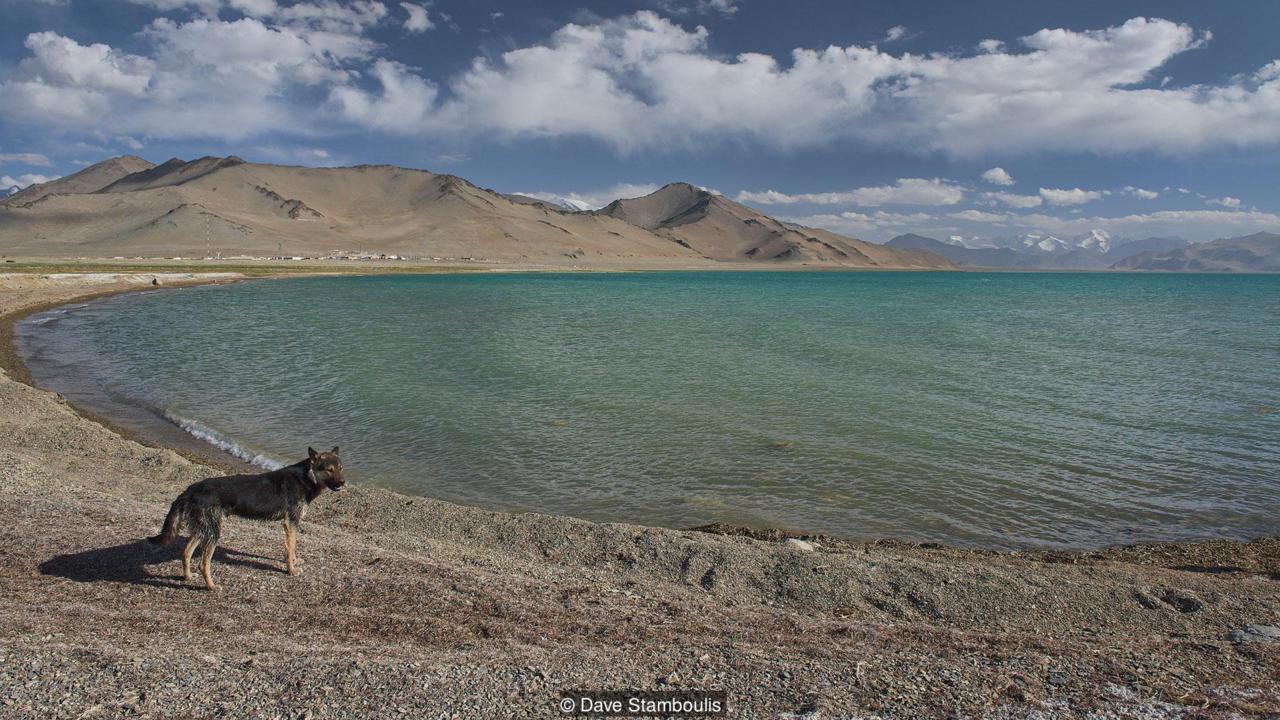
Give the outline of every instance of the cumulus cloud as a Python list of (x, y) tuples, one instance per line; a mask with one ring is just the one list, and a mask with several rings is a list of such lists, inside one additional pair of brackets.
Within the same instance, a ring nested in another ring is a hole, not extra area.
[(1226, 196), (1221, 198), (1211, 198), (1206, 201), (1209, 204), (1214, 205), (1218, 205), (1229, 208), (1240, 208), (1242, 205), (1242, 201), (1238, 198), (1230, 196)]
[(420, 127), (428, 120), (435, 102), (437, 91), (435, 87), (414, 73), (406, 66), (389, 60), (377, 60), (370, 73), (380, 83), (380, 92), (371, 93), (347, 86), (339, 86), (331, 92), (331, 100), (346, 118), (372, 128), (397, 132), (411, 132)]
[(16, 177), (7, 175), (0, 176), (0, 189), (8, 189), (14, 187), (25, 188), (31, 185), (48, 182), (56, 179), (60, 176), (48, 176), (37, 174), (24, 174)]
[(817, 193), (785, 194), (771, 189), (762, 192), (742, 191), (735, 198), (740, 202), (767, 205), (800, 203), (823, 204), (840, 204), (864, 206), (877, 206), (891, 204), (924, 205), (954, 205), (964, 199), (964, 190), (947, 180), (936, 179), (904, 178), (891, 185), (864, 187), (846, 191)]
[(1037, 207), (1043, 204), (1044, 200), (1040, 195), (1024, 195), (1012, 193), (1000, 192), (984, 192), (983, 197), (991, 203), (996, 203), (1003, 204), (1010, 207), (1021, 208)]
[(48, 157), (42, 154), (32, 153), (0, 153), (0, 163), (13, 163), (31, 166), (35, 166), (48, 167), (52, 164)]
[(1059, 206), (1073, 206), (1097, 200), (1103, 197), (1103, 193), (1099, 191), (1084, 190), (1079, 188), (1069, 189), (1057, 189), (1039, 188), (1039, 194), (1048, 204)]
[(907, 27), (900, 25), (890, 28), (886, 33), (884, 40), (885, 43), (890, 43), (903, 39), (907, 34)]
[(405, 2), (399, 4), (407, 12), (407, 17), (403, 24), (405, 30), (412, 33), (420, 33), (430, 29), (434, 26), (428, 15), (427, 9), (420, 5)]
[(1014, 184), (1014, 180), (1008, 172), (1000, 167), (994, 167), (981, 174), (981, 179), (988, 183), (1003, 186), (1009, 186)]
[(769, 55), (748, 52), (726, 60), (708, 51), (706, 28), (687, 29), (649, 12), (559, 29), (546, 43), (513, 50), (493, 60), (482, 59), (449, 84), (452, 96), (438, 115), (466, 117), (469, 125), (515, 136), (587, 135), (627, 150), (642, 146), (690, 144), (700, 139), (745, 138), (779, 148), (811, 147), (840, 139), (969, 155), (1047, 150), (1123, 151), (1148, 150), (1183, 153), (1213, 145), (1280, 143), (1280, 79), (1266, 73), (1223, 85), (1172, 89), (1134, 88), (1169, 60), (1204, 43), (1190, 27), (1164, 20), (1137, 18), (1115, 27), (1092, 31), (1044, 30), (1020, 39), (1021, 49), (966, 54), (896, 55), (857, 46), (794, 50), (786, 65)]
[(943, 229), (938, 223), (939, 218), (927, 213), (896, 213), (884, 211), (865, 213), (848, 211), (839, 213), (828, 213), (780, 217), (784, 221), (825, 229), (851, 237), (869, 237), (885, 241), (891, 236), (908, 232), (928, 232)]
[[(267, 0), (139, 0), (162, 10), (193, 12), (194, 18), (159, 20), (142, 34), (152, 47), (139, 56), (100, 44), (82, 45), (51, 32), (28, 36), (29, 56), (0, 84), (0, 107), (8, 116), (53, 125), (110, 124), (115, 132), (198, 137), (238, 137), (287, 129), (302, 135), (322, 132), (331, 119), (318, 97), (351, 126), (435, 137), (469, 135), (509, 138), (578, 136), (596, 139), (624, 152), (655, 148), (673, 151), (712, 142), (742, 142), (785, 151), (843, 142), (964, 156), (1003, 155), (1047, 151), (1192, 153), (1219, 146), (1251, 147), (1280, 145), (1280, 63), (1247, 70), (1217, 85), (1155, 86), (1161, 67), (1208, 41), (1208, 35), (1168, 20), (1140, 18), (1099, 30), (1045, 29), (1004, 44), (986, 41), (976, 50), (897, 55), (861, 45), (794, 50), (785, 59), (751, 51), (728, 57), (710, 50), (706, 27), (685, 27), (650, 11), (562, 27), (541, 42), (476, 60), (454, 77), (433, 77), (388, 58), (368, 34), (389, 16), (383, 2), (318, 0), (284, 6)], [(728, 15), (737, 7), (727, 0), (710, 0), (680, 7)], [(410, 108), (405, 118), (388, 118), (370, 109)], [(318, 85), (324, 92), (298, 91)], [(196, 91), (209, 84), (205, 99)]]
[(139, 33), (153, 48), (148, 56), (129, 55), (102, 44), (83, 45), (52, 32), (33, 33), (25, 41), (31, 53), (0, 86), (1, 112), (18, 120), (84, 128), (116, 134), (141, 134), (158, 137), (213, 137), (236, 139), (281, 129), (307, 132), (314, 118), (299, 101), (299, 88), (346, 83), (353, 75), (347, 64), (367, 61), (377, 44), (361, 35), (363, 24), (378, 14), (376, 8), (343, 13), (323, 5), (294, 6), (277, 14), (291, 19), (270, 24), (248, 16), (230, 22), (200, 16), (183, 23), (160, 17)]

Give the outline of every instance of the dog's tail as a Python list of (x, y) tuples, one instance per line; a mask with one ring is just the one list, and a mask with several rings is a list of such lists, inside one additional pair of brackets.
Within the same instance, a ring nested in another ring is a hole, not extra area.
[(187, 505), (185, 494), (174, 501), (165, 519), (161, 534), (147, 538), (150, 543), (159, 546), (167, 544), (175, 538), (179, 529), (179, 525)]

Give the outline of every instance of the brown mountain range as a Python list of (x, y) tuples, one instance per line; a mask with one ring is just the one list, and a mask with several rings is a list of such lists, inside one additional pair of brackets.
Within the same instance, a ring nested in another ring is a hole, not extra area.
[(68, 177), (25, 189), (0, 203), (0, 253), (23, 256), (66, 257), (252, 255), (320, 255), (353, 250), (417, 257), (480, 258), (503, 262), (573, 264), (641, 262), (684, 266), (720, 262), (872, 268), (952, 268), (952, 262), (930, 252), (888, 248), (781, 221), (685, 183), (674, 183), (642, 198), (616, 201), (599, 211), (570, 211), (544, 202), (480, 188), (459, 177), (391, 166), (315, 168), (248, 163), (234, 156), (152, 164), (141, 158), (128, 156), (107, 160)]

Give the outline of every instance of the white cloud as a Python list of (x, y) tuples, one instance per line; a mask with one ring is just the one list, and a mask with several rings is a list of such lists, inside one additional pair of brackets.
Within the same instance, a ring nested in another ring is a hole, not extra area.
[(1037, 207), (1043, 204), (1044, 200), (1040, 195), (1024, 195), (1012, 193), (1000, 192), (984, 192), (983, 197), (989, 201), (1006, 205), (1010, 207), (1021, 208)]
[(890, 28), (886, 33), (883, 42), (888, 43), (898, 41), (907, 35), (907, 27), (900, 25)]
[(578, 210), (590, 210), (602, 208), (615, 200), (639, 197), (651, 194), (659, 189), (660, 185), (645, 183), (640, 184), (628, 183), (619, 183), (607, 189), (590, 192), (579, 192), (557, 193), (541, 191), (515, 193), (525, 196), (571, 207)]
[(47, 156), (35, 153), (0, 153), (0, 163), (12, 163), (33, 166), (50, 167), (52, 164)]
[(37, 174), (24, 174), (16, 177), (5, 175), (0, 177), (0, 189), (7, 189), (16, 186), (22, 188), (35, 184), (45, 183), (56, 179), (60, 176), (48, 176)]
[(1184, 153), (1214, 145), (1280, 143), (1279, 80), (1162, 90), (1132, 88), (1172, 58), (1202, 44), (1190, 27), (1163, 20), (1137, 18), (1115, 27), (1094, 31), (1044, 30), (1021, 39), (1022, 51), (898, 56), (858, 46), (794, 50), (787, 66), (767, 55), (746, 52), (728, 60), (708, 52), (706, 28), (687, 29), (643, 11), (628, 17), (560, 28), (546, 44), (511, 51), (492, 61), (481, 60), (453, 83), (452, 114), (507, 135), (588, 135), (627, 150), (642, 146), (691, 144), (700, 139), (745, 138), (780, 148), (810, 147), (841, 139), (965, 155), (1053, 150), (1108, 152), (1145, 150)]
[(1122, 191), (1124, 193), (1143, 200), (1153, 200), (1158, 198), (1160, 194), (1159, 192), (1132, 186), (1125, 186)]
[[(1183, 155), (1221, 146), (1250, 147), (1280, 145), (1280, 64), (1272, 63), (1215, 85), (1151, 87), (1168, 61), (1206, 43), (1209, 36), (1168, 20), (1139, 18), (1101, 30), (1045, 29), (1009, 43), (985, 42), (976, 50), (897, 55), (861, 45), (794, 50), (784, 60), (751, 51), (728, 58), (709, 49), (706, 27), (687, 28), (650, 12), (561, 27), (544, 42), (477, 59), (455, 78), (431, 77), (388, 58), (368, 33), (389, 17), (383, 2), (318, 0), (282, 6), (271, 0), (140, 0), (163, 11), (195, 11), (194, 20), (160, 19), (141, 34), (152, 47), (136, 55), (100, 44), (82, 45), (51, 32), (28, 36), (29, 53), (0, 85), (0, 111), (12, 118), (54, 127), (108, 126), (116, 134), (237, 138), (287, 129), (302, 136), (330, 131), (333, 120), (316, 98), (329, 98), (345, 122), (364, 128), (449, 139), (470, 135), (503, 138), (579, 136), (594, 138), (624, 152), (657, 147), (672, 152), (716, 142), (738, 142), (785, 150), (845, 142), (963, 156), (1006, 155), (1052, 151), (1109, 153), (1150, 151)], [(728, 15), (738, 6), (727, 0), (708, 0), (681, 7)], [(406, 117), (388, 117), (380, 112), (405, 108)]]
[(154, 63), (146, 58), (119, 52), (103, 44), (82, 45), (52, 32), (40, 32), (28, 35), (24, 44), (32, 54), (20, 62), (16, 69), (0, 87), (0, 111), (15, 118), (37, 123), (68, 124), (90, 123), (104, 116), (110, 109), (112, 96), (139, 97), (146, 92), (154, 71)]
[(1086, 190), (1078, 188), (1070, 189), (1057, 189), (1039, 188), (1039, 194), (1044, 200), (1052, 205), (1063, 206), (1077, 205), (1097, 200), (1103, 196), (1103, 192)]
[[(472, 111), (468, 117), (507, 134), (532, 135), (563, 134), (590, 135), (625, 149), (656, 144), (691, 143), (700, 138), (744, 137), (782, 148), (814, 146), (842, 138), (965, 155), (1061, 149), (1105, 152), (1150, 149), (1181, 153), (1207, 145), (1280, 142), (1280, 122), (1260, 123), (1258, 113), (1280, 120), (1280, 108), (1272, 107), (1270, 86), (1233, 85), (1160, 91), (1130, 88), (1173, 57), (1200, 44), (1191, 28), (1162, 20), (1137, 19), (1100, 31), (1045, 30), (1020, 40), (1026, 51), (960, 55), (897, 56), (860, 46), (795, 51), (786, 67), (770, 56), (747, 53), (725, 60), (706, 51), (706, 29), (687, 30), (648, 12), (586, 26), (566, 25), (547, 44), (512, 51), (492, 62), (480, 62), (454, 84), (457, 107)], [(576, 108), (589, 110), (550, 127), (545, 106)], [(1212, 129), (1229, 115), (1241, 131), (1225, 135)], [(494, 96), (515, 96), (511, 102), (494, 103)]]
[(883, 211), (863, 213), (849, 211), (840, 213), (812, 214), (813, 215), (780, 217), (784, 221), (825, 229), (851, 237), (874, 237), (885, 241), (891, 236), (908, 232), (920, 232), (940, 229), (938, 225), (938, 218), (927, 213), (895, 213)]
[(981, 179), (988, 183), (1003, 186), (1009, 186), (1014, 184), (1014, 180), (1008, 172), (1000, 167), (993, 167), (981, 174)]
[(1005, 213), (995, 213), (971, 209), (952, 213), (950, 212), (949, 217), (960, 220), (979, 223), (996, 224), (1006, 224), (1011, 218), (1016, 217)]
[(146, 58), (119, 52), (104, 44), (96, 43), (86, 47), (51, 31), (29, 34), (24, 43), (33, 55), (20, 63), (18, 75), (28, 79), (58, 85), (137, 96), (145, 92), (154, 70), (154, 64)]
[(428, 15), (427, 9), (420, 5), (401, 1), (400, 6), (407, 12), (407, 17), (403, 24), (405, 30), (412, 33), (420, 33), (430, 29), (434, 26)]
[(406, 66), (389, 60), (377, 60), (371, 72), (380, 84), (380, 91), (377, 95), (348, 86), (340, 86), (332, 90), (331, 99), (344, 117), (360, 124), (377, 129), (408, 133), (420, 128), (429, 118), (434, 105), (437, 91), (435, 87), (414, 73)]
[(254, 146), (245, 153), (246, 157), (252, 160), (265, 160), (284, 163), (296, 163), (312, 166), (331, 167), (343, 164), (343, 160), (335, 157), (326, 149), (314, 147), (269, 144)]
[(318, 122), (315, 114), (297, 101), (298, 88), (346, 83), (353, 75), (346, 64), (367, 61), (377, 45), (352, 28), (377, 14), (376, 9), (345, 16), (325, 6), (294, 6), (288, 9), (293, 21), (271, 25), (249, 17), (228, 22), (201, 16), (183, 23), (160, 17), (139, 34), (153, 46), (149, 56), (128, 55), (101, 44), (85, 46), (51, 32), (30, 34), (26, 43), (32, 53), (0, 87), (0, 112), (24, 121), (85, 128), (93, 132), (121, 137), (120, 142), (135, 149), (142, 146), (128, 134), (162, 137), (213, 137), (237, 139), (282, 129), (306, 132)]
[(1218, 205), (1229, 208), (1240, 208), (1242, 205), (1242, 201), (1238, 198), (1230, 196), (1226, 196), (1221, 198), (1213, 198), (1206, 200), (1207, 204)]
[(771, 189), (762, 192), (742, 191), (735, 197), (738, 202), (766, 205), (801, 203), (822, 204), (840, 204), (864, 206), (877, 206), (889, 204), (926, 205), (954, 205), (964, 199), (964, 190), (949, 181), (938, 179), (904, 178), (891, 185), (856, 188), (848, 191), (818, 193), (786, 194)]

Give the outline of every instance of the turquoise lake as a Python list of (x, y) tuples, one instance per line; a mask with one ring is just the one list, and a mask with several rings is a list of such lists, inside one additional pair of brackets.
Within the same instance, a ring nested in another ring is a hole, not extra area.
[(1255, 536), (1280, 529), (1280, 277), (1042, 273), (706, 272), (618, 274), (507, 274), (287, 279), (127, 295), (39, 314), (20, 326), (19, 341), (41, 385), (146, 410), (265, 464), (301, 459), (307, 446), (341, 445), (350, 480), (485, 507), (677, 527), (713, 522), (776, 526), (863, 539), (887, 537), (1002, 548), (1030, 546), (1088, 547), (1136, 541)]

